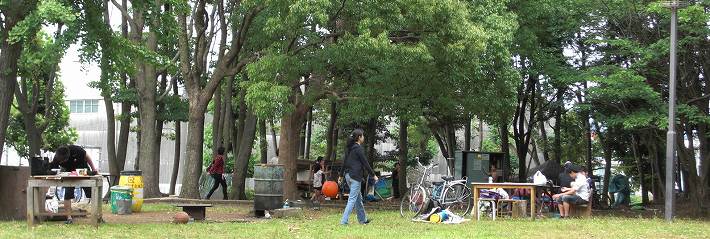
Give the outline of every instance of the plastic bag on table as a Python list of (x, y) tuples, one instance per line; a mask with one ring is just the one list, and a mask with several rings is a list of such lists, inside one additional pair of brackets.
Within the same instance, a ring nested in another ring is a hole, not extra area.
[(496, 188), (495, 191), (496, 193), (500, 195), (500, 198), (498, 199), (510, 199), (510, 197), (508, 193), (504, 189), (500, 188)]
[(534, 174), (533, 179), (533, 183), (537, 185), (545, 185), (547, 182), (547, 178), (539, 171), (538, 171)]

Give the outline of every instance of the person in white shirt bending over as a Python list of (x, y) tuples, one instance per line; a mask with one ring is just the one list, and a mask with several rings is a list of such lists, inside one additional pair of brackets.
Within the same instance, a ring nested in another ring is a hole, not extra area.
[(570, 205), (582, 205), (588, 203), (589, 195), (589, 187), (586, 176), (581, 173), (582, 169), (578, 166), (574, 165), (571, 165), (566, 169), (569, 176), (575, 180), (571, 184), (571, 188), (563, 187), (561, 193), (553, 195), (553, 199), (558, 203), (560, 213), (560, 217), (563, 218), (569, 217)]

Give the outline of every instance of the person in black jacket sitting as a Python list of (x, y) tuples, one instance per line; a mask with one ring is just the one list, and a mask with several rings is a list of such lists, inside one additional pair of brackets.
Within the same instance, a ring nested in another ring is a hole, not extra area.
[(359, 223), (363, 224), (367, 224), (371, 221), (367, 217), (364, 209), (363, 200), (363, 196), (360, 190), (364, 179), (363, 174), (363, 170), (366, 170), (369, 175), (373, 175), (376, 182), (378, 179), (373, 170), (366, 159), (364, 151), (361, 145), (364, 141), (363, 129), (355, 129), (348, 139), (347, 144), (344, 166), (345, 179), (349, 186), (349, 196), (347, 204), (341, 220), (341, 225), (348, 225), (349, 217), (353, 209), (355, 209)]

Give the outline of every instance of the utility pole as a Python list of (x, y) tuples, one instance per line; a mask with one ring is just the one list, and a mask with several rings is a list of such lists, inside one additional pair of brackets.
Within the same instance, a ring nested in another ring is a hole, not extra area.
[(666, 151), (665, 174), (665, 217), (666, 221), (671, 222), (673, 221), (674, 196), (674, 188), (675, 142), (676, 137), (675, 126), (676, 90), (676, 57), (677, 35), (677, 31), (676, 27), (677, 23), (677, 9), (683, 5), (680, 1), (675, 0), (661, 3), (665, 6), (671, 9), (670, 52), (670, 68), (669, 91), (669, 113), (668, 120), (667, 143)]

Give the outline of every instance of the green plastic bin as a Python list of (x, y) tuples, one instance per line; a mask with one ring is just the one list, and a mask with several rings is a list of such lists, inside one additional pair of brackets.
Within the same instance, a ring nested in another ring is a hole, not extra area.
[(111, 189), (111, 201), (110, 199), (112, 213), (121, 215), (130, 214), (132, 213), (132, 188), (124, 186), (112, 186)]

